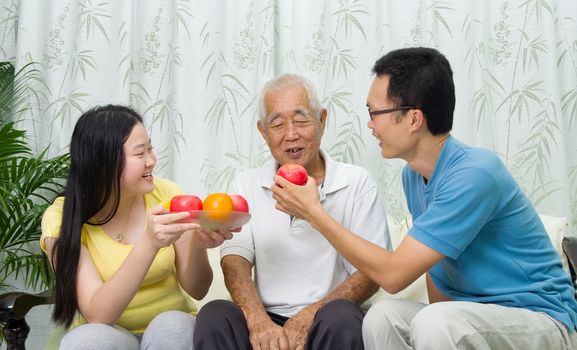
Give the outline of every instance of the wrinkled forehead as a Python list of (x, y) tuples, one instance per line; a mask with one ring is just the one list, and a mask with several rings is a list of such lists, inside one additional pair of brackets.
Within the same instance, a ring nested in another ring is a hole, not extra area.
[(311, 108), (309, 104), (309, 97), (306, 89), (300, 85), (294, 85), (268, 91), (264, 98), (264, 103), (266, 115), (273, 113), (278, 113), (282, 114), (287, 112), (291, 113), (298, 109), (310, 110)]
[(314, 115), (313, 115), (311, 110), (304, 107), (300, 107), (292, 110), (275, 112), (271, 112), (267, 114), (265, 120), (268, 125), (276, 120), (286, 120), (303, 121), (310, 120), (314, 119)]

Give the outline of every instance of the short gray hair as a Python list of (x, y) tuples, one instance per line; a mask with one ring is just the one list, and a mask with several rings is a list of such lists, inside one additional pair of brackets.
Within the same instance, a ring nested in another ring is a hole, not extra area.
[(318, 97), (315, 89), (312, 83), (307, 79), (301, 76), (294, 74), (283, 74), (268, 81), (263, 87), (261, 91), (259, 103), (259, 121), (264, 125), (266, 125), (266, 113), (265, 98), (268, 93), (272, 91), (277, 91), (295, 86), (302, 86), (307, 92), (309, 106), (314, 112), (316, 121), (319, 120), (321, 109)]

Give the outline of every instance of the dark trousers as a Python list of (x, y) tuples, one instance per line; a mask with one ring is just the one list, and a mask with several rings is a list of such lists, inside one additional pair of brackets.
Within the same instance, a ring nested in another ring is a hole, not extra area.
[[(314, 321), (309, 332), (305, 349), (310, 350), (358, 350), (363, 350), (362, 331), (362, 321), (364, 314), (358, 305), (348, 300), (338, 299), (328, 303), (320, 309), (315, 316)], [(225, 300), (214, 300), (203, 306), (197, 316), (194, 337), (194, 349), (199, 350), (252, 350), (249, 338), (248, 328), (242, 311), (236, 304)], [(288, 318), (268, 312), (272, 321), (282, 327)]]

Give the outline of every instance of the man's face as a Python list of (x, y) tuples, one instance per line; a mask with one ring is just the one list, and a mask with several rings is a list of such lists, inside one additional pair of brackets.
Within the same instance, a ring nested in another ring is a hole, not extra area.
[(282, 165), (288, 163), (300, 164), (310, 171), (312, 166), (319, 156), (319, 148), (324, 129), (326, 118), (326, 111), (322, 110), (318, 120), (309, 104), (306, 89), (299, 85), (288, 88), (269, 92), (265, 96), (265, 104), (266, 122), (257, 124), (259, 131), (267, 143), (275, 160)]
[[(408, 115), (402, 116), (402, 111), (394, 111), (389, 113), (377, 114), (370, 118), (367, 125), (372, 131), (373, 136), (378, 140), (379, 147), (381, 148), (381, 153), (384, 158), (404, 158), (406, 150), (410, 147), (409, 142), (410, 138), (408, 133), (409, 129), (407, 127), (410, 120)], [(398, 107), (392, 101), (388, 99), (389, 75), (383, 75), (381, 76), (376, 76), (373, 80), (367, 98), (367, 105), (369, 112), (392, 109)]]

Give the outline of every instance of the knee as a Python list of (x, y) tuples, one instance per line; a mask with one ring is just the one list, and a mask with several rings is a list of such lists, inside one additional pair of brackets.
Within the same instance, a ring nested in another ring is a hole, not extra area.
[(348, 300), (338, 299), (330, 302), (325, 305), (317, 312), (312, 326), (309, 332), (306, 349), (334, 349), (338, 348), (355, 349), (362, 349), (362, 338), (361, 327), (363, 314), (358, 305)]
[(236, 319), (240, 317), (244, 319), (244, 315), (239, 307), (234, 303), (230, 301), (226, 300), (214, 300), (209, 302), (202, 307), (197, 315), (197, 323), (207, 324), (208, 323), (216, 322), (221, 325), (222, 319)]
[(196, 348), (204, 348), (211, 349), (216, 348), (220, 349), (249, 348), (250, 344), (248, 337), (248, 330), (242, 309), (234, 303), (226, 300), (214, 300), (204, 305), (197, 315), (196, 327), (194, 333), (194, 344)]
[(375, 309), (375, 306), (372, 306), (366, 313), (362, 323), (362, 331), (363, 335), (368, 334), (374, 334), (382, 325), (382, 321), (381, 323), (382, 318), (380, 313)]
[(154, 328), (162, 328), (170, 330), (173, 334), (184, 334), (181, 332), (191, 332), (195, 326), (196, 318), (192, 315), (188, 313), (180, 311), (166, 311), (157, 315), (149, 324), (147, 328), (153, 327)]
[(217, 314), (233, 312), (235, 311), (233, 310), (238, 308), (237, 305), (230, 301), (218, 299), (219, 300), (214, 300), (209, 302), (203, 306), (200, 310), (198, 314), (208, 314), (219, 313)]
[(215, 300), (206, 304), (202, 307), (197, 315), (196, 323), (195, 336), (201, 337), (218, 332), (223, 329), (224, 325), (240, 325), (246, 322), (242, 311), (238, 305), (230, 301), (224, 300)]
[(160, 349), (168, 346), (172, 349), (188, 349), (192, 348), (194, 328), (196, 320), (194, 316), (188, 313), (180, 311), (166, 311), (157, 315), (148, 325), (142, 337), (141, 346), (144, 349)]
[(355, 303), (349, 300), (341, 299), (337, 299), (328, 303), (319, 310), (315, 317), (315, 322), (321, 323), (326, 327), (330, 329), (349, 329), (357, 325), (360, 327), (362, 323), (363, 314), (359, 306)]
[(449, 303), (436, 303), (428, 306), (419, 311), (413, 319), (410, 325), (410, 329), (411, 337), (415, 343), (424, 344), (437, 343), (440, 338), (445, 338), (446, 336), (454, 326), (466, 321), (461, 316), (458, 311), (453, 309)]
[(370, 308), (364, 317), (362, 327), (364, 334), (374, 333), (384, 328), (388, 328), (392, 323), (389, 318), (389, 316), (394, 315), (398, 313), (394, 303), (388, 300), (384, 300), (377, 303)]
[(116, 349), (120, 346), (129, 349), (138, 349), (139, 345), (138, 340), (128, 331), (105, 324), (93, 323), (81, 325), (67, 332), (62, 339), (60, 343), (60, 349), (84, 349), (89, 350)]

